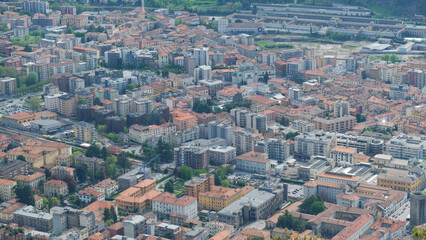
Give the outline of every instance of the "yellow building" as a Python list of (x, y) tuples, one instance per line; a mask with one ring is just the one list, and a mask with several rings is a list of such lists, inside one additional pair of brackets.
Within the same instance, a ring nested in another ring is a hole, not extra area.
[(396, 190), (405, 191), (409, 192), (418, 190), (420, 188), (421, 182), (421, 177), (419, 176), (415, 173), (404, 170), (389, 169), (386, 173), (382, 173), (378, 175), (377, 180), (377, 185), (383, 187), (387, 187)]
[(234, 189), (216, 186), (214, 186), (210, 192), (203, 192), (198, 194), (199, 205), (209, 210), (219, 211), (254, 189), (255, 188), (251, 186), (247, 186), (240, 189)]
[(30, 168), (39, 168), (47, 164), (56, 164), (56, 160), (57, 156), (66, 154), (71, 155), (72, 153), (71, 146), (63, 143), (53, 142), (47, 142), (37, 141), (31, 139), (24, 141), (21, 147), (12, 149), (7, 152), (10, 160), (15, 160), (21, 155), (24, 157)]
[(76, 138), (84, 142), (89, 143), (93, 142), (94, 138), (94, 131), (95, 127), (91, 124), (82, 121), (75, 124), (74, 133)]
[(0, 179), (0, 200), (3, 201), (7, 201), (15, 197), (14, 191), (14, 187), (17, 185), (16, 181), (13, 181), (5, 179)]

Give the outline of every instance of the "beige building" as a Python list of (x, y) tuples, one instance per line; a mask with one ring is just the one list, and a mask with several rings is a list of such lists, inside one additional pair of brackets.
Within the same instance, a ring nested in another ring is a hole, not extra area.
[(114, 195), (118, 190), (118, 185), (117, 181), (108, 178), (94, 185), (94, 188), (98, 190), (100, 192), (104, 192), (105, 196), (105, 198), (108, 198)]
[(82, 121), (75, 124), (74, 133), (76, 138), (84, 142), (89, 143), (93, 142), (94, 138), (94, 132), (95, 128), (92, 124), (85, 122)]
[(19, 175), (14, 178), (15, 180), (20, 181), (25, 185), (28, 185), (33, 188), (37, 188), (39, 183), (39, 182), (44, 181), (46, 180), (45, 175), (45, 174), (39, 172), (35, 172), (34, 174), (26, 176), (24, 175)]
[(0, 179), (0, 200), (3, 201), (7, 201), (15, 197), (14, 188), (17, 184), (15, 181), (3, 179)]
[(330, 156), (338, 165), (342, 166), (353, 165), (354, 163), (354, 157), (357, 153), (357, 149), (349, 147), (348, 147), (337, 146), (332, 149), (331, 148)]
[(58, 180), (51, 180), (44, 183), (44, 192), (45, 196), (49, 197), (58, 196), (64, 196), (68, 194), (69, 192), (67, 184), (65, 182)]

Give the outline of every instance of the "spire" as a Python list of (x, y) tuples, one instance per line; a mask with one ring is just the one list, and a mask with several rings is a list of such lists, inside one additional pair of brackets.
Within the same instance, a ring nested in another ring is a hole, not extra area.
[(145, 12), (145, 7), (144, 0), (141, 0), (141, 3), (142, 11)]

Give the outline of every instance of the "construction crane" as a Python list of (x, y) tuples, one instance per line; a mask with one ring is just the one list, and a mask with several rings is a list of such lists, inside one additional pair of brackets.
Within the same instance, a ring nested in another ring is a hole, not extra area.
[(153, 161), (158, 158), (161, 154), (159, 154), (153, 158), (146, 163), (140, 168), (140, 172), (143, 170), (144, 179), (146, 179), (146, 166)]

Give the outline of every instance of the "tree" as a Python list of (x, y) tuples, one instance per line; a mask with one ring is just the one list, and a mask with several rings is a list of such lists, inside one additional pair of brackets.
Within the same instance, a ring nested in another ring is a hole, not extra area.
[(126, 169), (130, 169), (131, 165), (131, 163), (128, 159), (125, 152), (120, 152), (120, 153), (117, 157), (117, 164), (119, 168), (123, 169), (124, 172), (126, 172)]
[(192, 179), (193, 175), (193, 169), (191, 167), (184, 165), (180, 167), (178, 172), (178, 176), (183, 179), (185, 180), (189, 180)]
[(86, 105), (87, 103), (85, 99), (84, 98), (80, 98), (78, 101), (78, 105)]
[(87, 180), (88, 174), (88, 166), (84, 163), (80, 163), (76, 165), (75, 172), (77, 177), (80, 182), (85, 182)]
[(31, 86), (39, 82), (39, 80), (38, 76), (36, 72), (29, 72), (28, 75), (27, 74), (25, 81), (26, 79), (26, 84), (27, 86)]
[(291, 139), (289, 140), (294, 140), (297, 135), (298, 137), (299, 133), (297, 132), (290, 132), (288, 133), (287, 133), (285, 137), (287, 141), (288, 140)]
[(40, 97), (34, 96), (29, 100), (28, 104), (29, 108), (34, 112), (40, 111), (38, 110), (41, 108), (41, 104), (43, 101)]
[(195, 176), (199, 176), (200, 174), (207, 173), (207, 170), (203, 169), (198, 169), (196, 170), (195, 170), (194, 174)]
[(116, 211), (114, 207), (112, 205), (110, 209), (111, 219), (115, 222), (113, 223), (117, 222), (118, 219)]
[(28, 45), (27, 44), (24, 48), (24, 51), (27, 52), (32, 52), (32, 48)]
[(60, 204), (60, 202), (58, 198), (56, 197), (51, 197), (48, 202), (49, 208), (51, 208), (55, 206), (59, 206)]
[(323, 202), (319, 201), (314, 202), (311, 206), (309, 210), (311, 214), (316, 215), (320, 213), (326, 209), (326, 207), (325, 207)]
[(99, 156), (101, 153), (99, 147), (95, 144), (91, 144), (87, 150), (85, 154), (86, 157), (99, 157)]
[(161, 154), (160, 157), (161, 162), (164, 163), (169, 163), (173, 161), (174, 156), (174, 152), (172, 144), (165, 142), (160, 139), (158, 142), (157, 147), (155, 150), (155, 151), (157, 154)]
[(108, 158), (109, 154), (107, 148), (105, 146), (101, 149), (100, 156), (101, 158), (105, 160)]
[(22, 155), (18, 155), (17, 158), (17, 160), (24, 161), (25, 163), (26, 160), (24, 156)]
[(117, 168), (115, 163), (111, 163), (106, 166), (105, 173), (108, 178), (115, 179), (117, 175)]
[(414, 240), (422, 240), (426, 239), (426, 228), (422, 227), (424, 228), (414, 227), (412, 236)]
[(283, 126), (289, 126), (289, 124), (288, 120), (284, 117), (283, 117), (279, 120), (279, 124), (281, 124)]
[(366, 121), (366, 117), (360, 113), (357, 113), (356, 115), (356, 119), (357, 123), (365, 122)]
[(277, 226), (281, 228), (285, 228), (296, 231), (301, 232), (305, 231), (306, 230), (307, 222), (302, 219), (300, 214), (299, 218), (296, 218), (294, 217), (286, 210), (284, 214), (284, 215), (279, 216), (277, 224)]
[(164, 191), (165, 190), (166, 192), (173, 193), (174, 193), (174, 186), (172, 180), (169, 180), (165, 185)]
[(221, 186), (224, 187), (229, 187), (229, 180), (225, 179), (221, 181)]
[(68, 26), (66, 30), (67, 35), (68, 34), (72, 34), (74, 31), (72, 27), (70, 26)]
[(22, 184), (19, 180), (15, 189), (15, 193), (20, 202), (25, 204), (34, 206), (35, 204), (34, 194), (31, 188), (31, 186)]
[(112, 217), (110, 210), (108, 208), (104, 208), (103, 214), (103, 218), (105, 222), (106, 221), (113, 218)]
[(136, 88), (136, 85), (132, 83), (131, 83), (129, 84), (128, 84), (127, 88), (128, 90), (132, 90), (132, 89)]
[(68, 174), (63, 177), (63, 181), (67, 183), (69, 190), (70, 193), (74, 193), (77, 187), (77, 184), (74, 177)]

